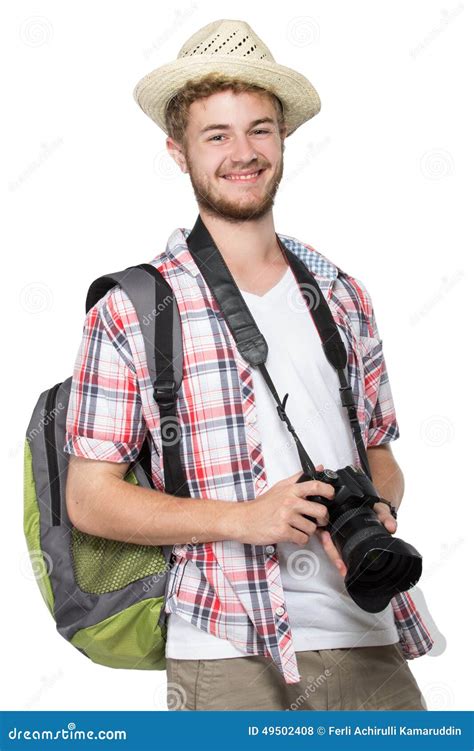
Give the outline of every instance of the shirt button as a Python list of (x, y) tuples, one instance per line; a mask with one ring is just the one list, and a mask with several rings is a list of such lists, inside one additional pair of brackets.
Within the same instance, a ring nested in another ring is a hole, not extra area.
[(276, 615), (281, 616), (285, 613), (285, 608), (281, 606), (278, 606), (275, 611)]
[(272, 555), (275, 551), (275, 547), (272, 545), (268, 545), (265, 547), (265, 551), (268, 555)]
[(257, 487), (264, 487), (266, 483), (265, 484), (265, 480), (261, 479), (258, 479), (256, 485), (257, 483)]

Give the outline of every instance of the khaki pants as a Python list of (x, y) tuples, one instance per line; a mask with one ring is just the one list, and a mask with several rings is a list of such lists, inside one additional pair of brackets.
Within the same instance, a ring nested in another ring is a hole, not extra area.
[(415, 679), (398, 644), (384, 646), (304, 651), (296, 652), (301, 681), (296, 684), (287, 684), (272, 661), (260, 655), (235, 658), (194, 660), (167, 658), (167, 700), (168, 710), (427, 710), (426, 704)]

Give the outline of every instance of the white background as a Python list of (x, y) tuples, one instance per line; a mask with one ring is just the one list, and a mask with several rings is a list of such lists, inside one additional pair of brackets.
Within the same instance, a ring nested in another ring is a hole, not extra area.
[[(472, 5), (449, 1), (442, 5), (425, 0), (393, 2), (294, 2), (275, 9), (270, 3), (239, 2), (238, 13), (268, 45), (278, 62), (297, 69), (311, 80), (320, 94), (323, 109), (286, 141), (285, 171), (274, 209), (276, 231), (307, 242), (366, 285), (372, 295), (402, 435), (392, 448), (405, 476), (406, 486), (397, 535), (413, 543), (424, 555), (424, 573), (414, 597), (430, 621), (437, 643), (430, 655), (409, 663), (431, 709), (470, 709), (471, 591), (470, 545), (472, 392), (471, 318), (468, 303), (472, 269), (472, 139)], [(81, 337), (86, 293), (91, 282), (101, 274), (153, 259), (177, 227), (192, 228), (198, 212), (190, 182), (165, 152), (165, 134), (143, 114), (131, 96), (134, 85), (145, 73), (175, 58), (185, 39), (210, 21), (236, 15), (231, 2), (99, 2), (66, 3), (37, 1), (11, 4), (1, 21), (2, 110), (2, 156), (3, 370), (2, 443), (4, 489), (2, 517), (2, 708), (19, 710), (166, 709), (165, 672), (114, 670), (94, 664), (58, 635), (31, 573), (22, 526), (22, 448), (28, 423), (39, 393), (70, 376)]]

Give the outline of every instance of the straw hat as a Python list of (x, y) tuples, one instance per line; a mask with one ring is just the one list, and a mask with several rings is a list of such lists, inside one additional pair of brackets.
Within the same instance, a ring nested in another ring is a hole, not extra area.
[(174, 95), (191, 79), (198, 79), (212, 72), (219, 72), (258, 85), (275, 94), (282, 103), (289, 136), (301, 125), (319, 112), (321, 105), (319, 95), (308, 79), (294, 70), (276, 63), (269, 49), (245, 21), (223, 19), (211, 22), (192, 35), (180, 49), (177, 59), (154, 70), (142, 78), (134, 88), (133, 95), (142, 110), (166, 133), (165, 113), (167, 105)]

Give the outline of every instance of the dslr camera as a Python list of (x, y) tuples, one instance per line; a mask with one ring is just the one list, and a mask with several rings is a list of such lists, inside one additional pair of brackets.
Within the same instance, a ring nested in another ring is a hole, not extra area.
[[(330, 532), (332, 540), (347, 568), (344, 584), (348, 593), (357, 605), (367, 612), (376, 613), (384, 609), (394, 595), (413, 587), (420, 578), (422, 570), (422, 557), (414, 547), (400, 539), (392, 536), (378, 519), (373, 506), (380, 498), (371, 481), (362, 469), (354, 465), (349, 465), (336, 471), (325, 469), (321, 471), (314, 470), (310, 475), (304, 472), (296, 482), (317, 480), (331, 484), (335, 490), (334, 499), (328, 499), (317, 495), (307, 496), (307, 500), (318, 502), (328, 508), (329, 522), (325, 528)], [(308, 519), (314, 522), (314, 518), (304, 515)]]

